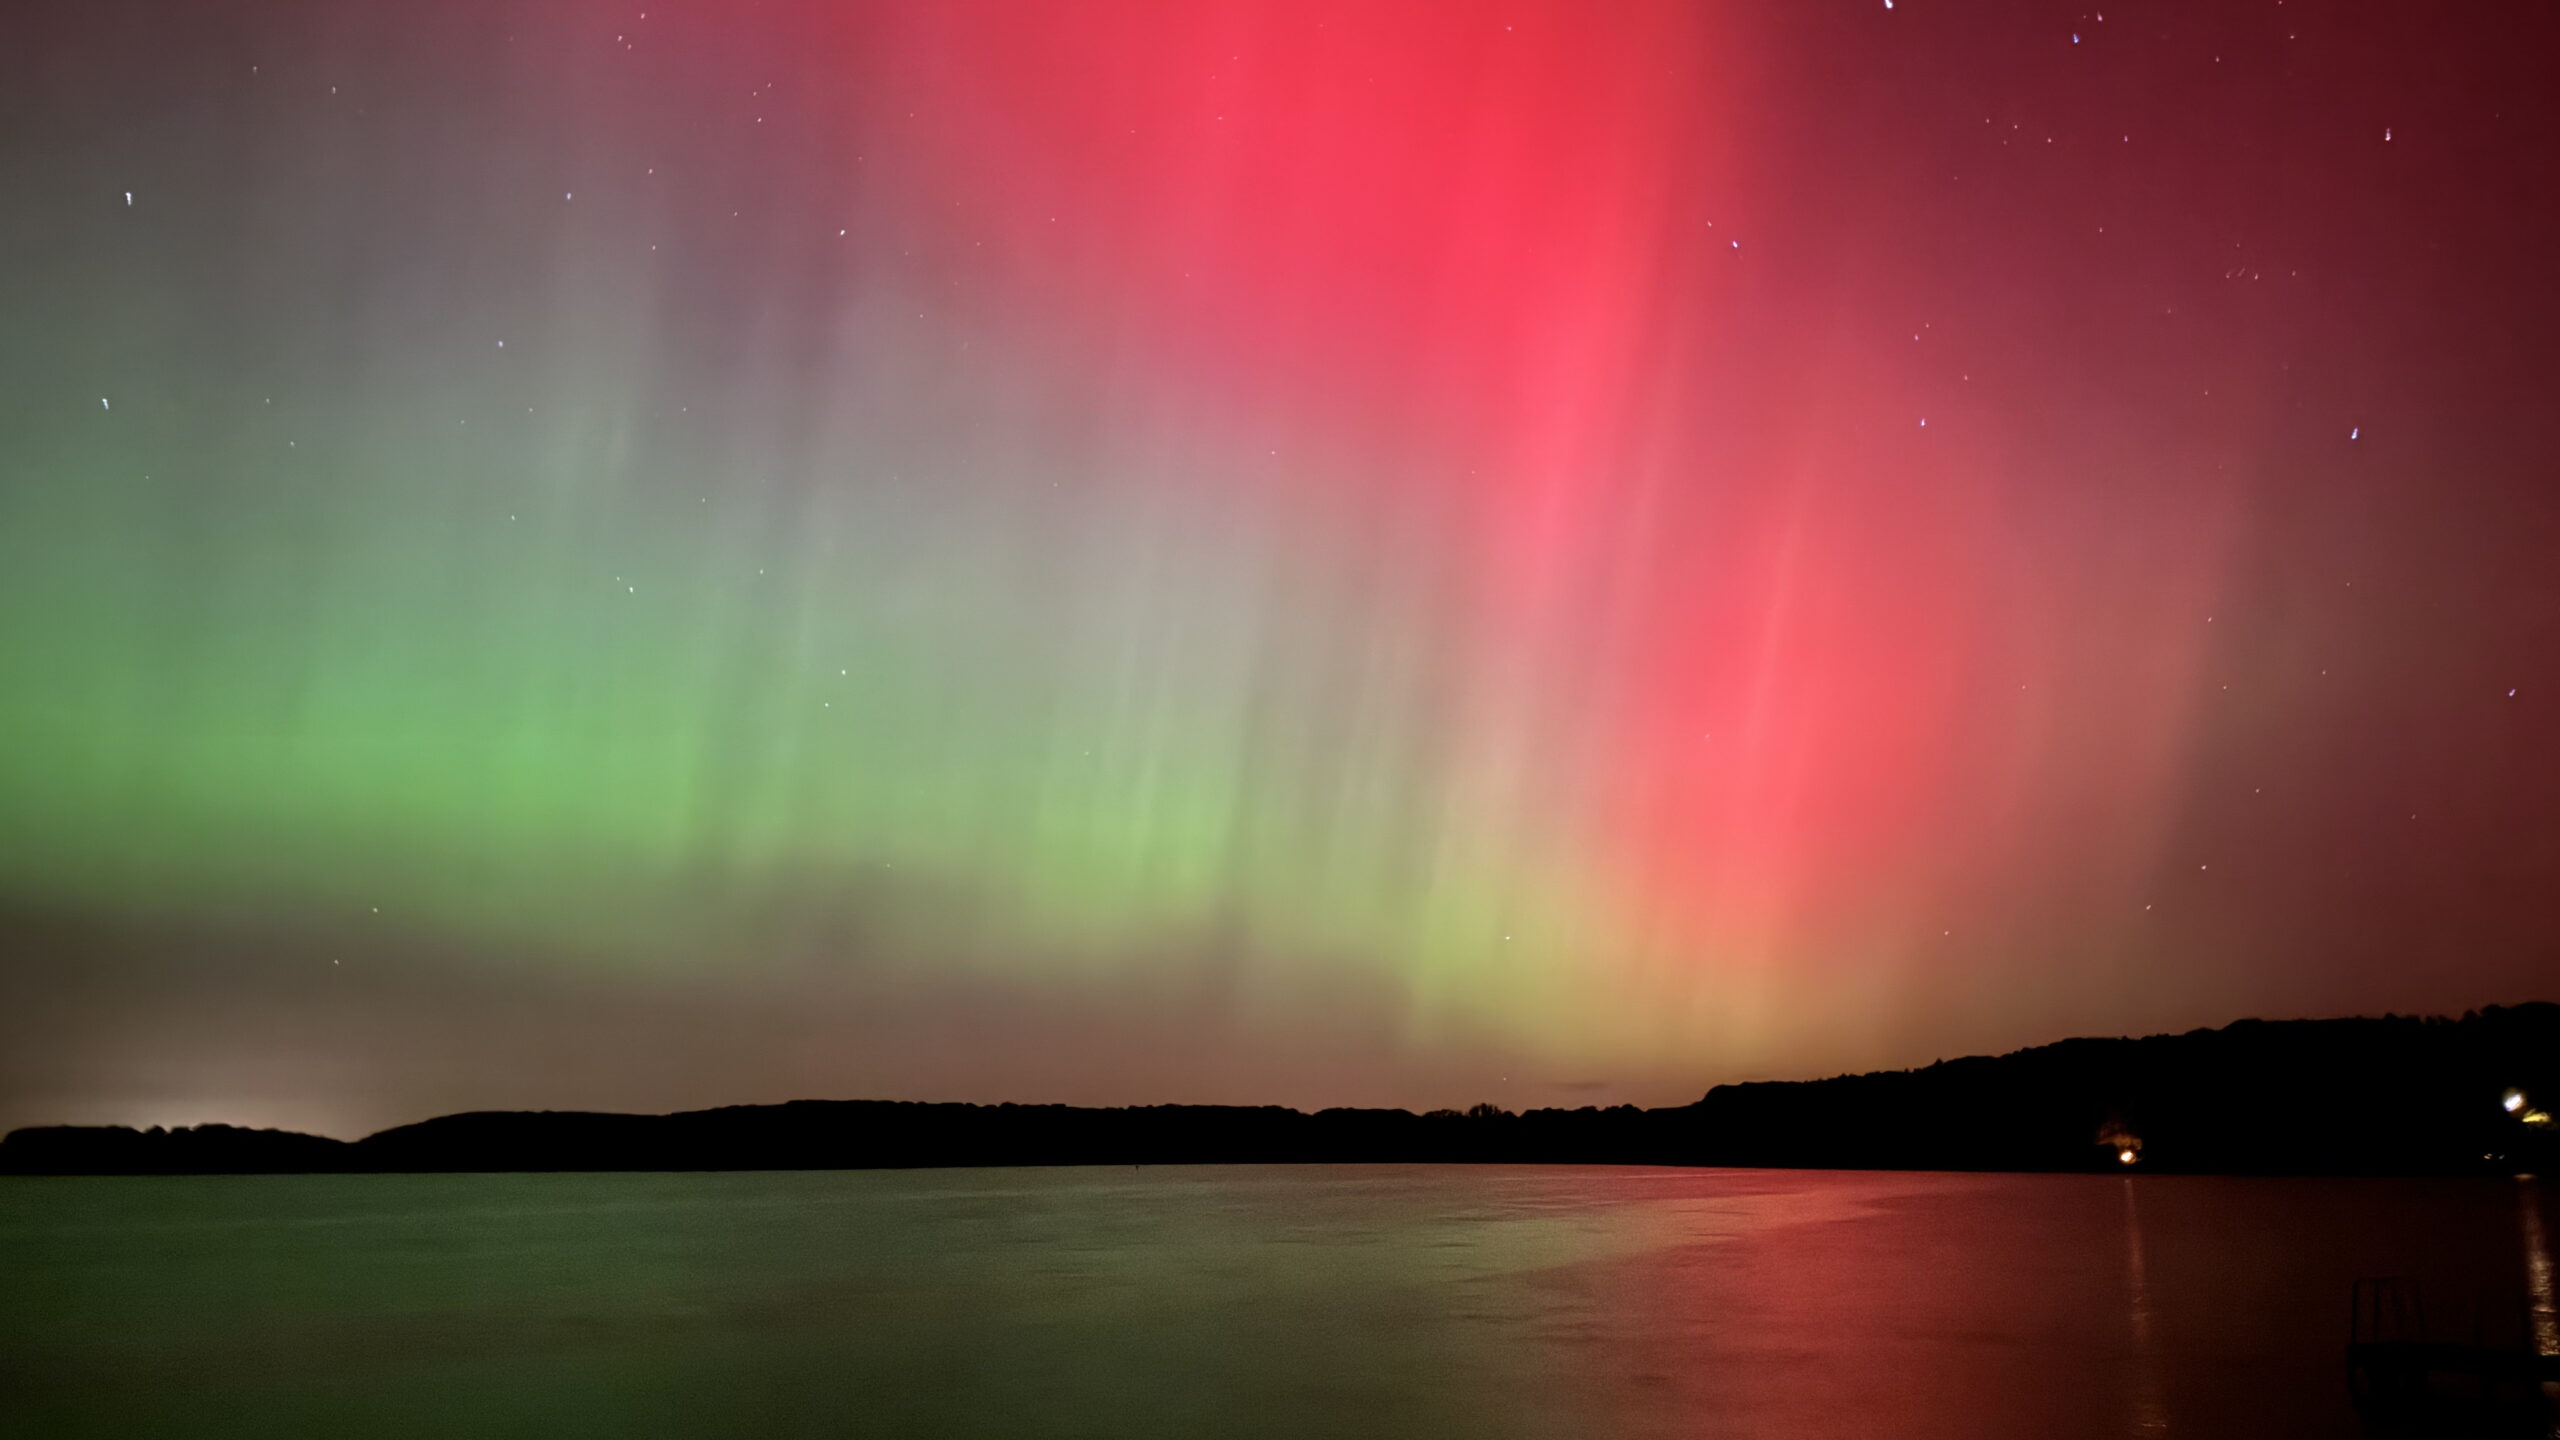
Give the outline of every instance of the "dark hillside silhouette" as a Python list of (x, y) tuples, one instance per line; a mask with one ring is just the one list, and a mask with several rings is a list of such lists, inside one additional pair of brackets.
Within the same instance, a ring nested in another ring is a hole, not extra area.
[(1751, 1166), (2337, 1174), (2508, 1173), (2560, 1163), (2547, 1105), (2560, 1100), (2560, 1005), (2534, 1003), (2462, 1016), (2262, 1022), (2142, 1039), (2074, 1039), (1998, 1057), (1970, 1057), (1909, 1071), (1721, 1086), (1682, 1107), (1435, 1111), (1186, 1106), (1114, 1108), (805, 1100), (657, 1116), (568, 1112), (487, 1112), (450, 1115), (348, 1141), (223, 1126), (141, 1131), (120, 1127), (22, 1128), (0, 1141), (0, 1172), (135, 1173), (793, 1169), (989, 1165), (1397, 1162), (1611, 1163)]

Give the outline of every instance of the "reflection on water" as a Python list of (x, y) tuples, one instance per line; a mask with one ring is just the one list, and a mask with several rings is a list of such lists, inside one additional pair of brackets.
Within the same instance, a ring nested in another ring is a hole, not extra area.
[(2151, 1305), (2143, 1255), (2142, 1234), (2135, 1183), (2129, 1178), (2123, 1181), (2133, 1369), (2134, 1376), (2131, 1432), (2137, 1436), (2163, 1434), (2169, 1429), (2160, 1393), (2157, 1358), (2153, 1348)]
[(0, 1434), (349, 1435), (1760, 1437), (2336, 1436), (2355, 1433), (2340, 1373), (2348, 1286), (2357, 1274), (2427, 1275), (2454, 1289), (2529, 1289), (2546, 1346), (2554, 1320), (2545, 1197), (2524, 1186), (2521, 1276), (2512, 1181), (2411, 1182), (1464, 1167), (1344, 1167), (683, 1175), (10, 1180), (0, 1194)]
[(2537, 1353), (2544, 1355), (2560, 1355), (2560, 1303), (2556, 1303), (2552, 1255), (2543, 1224), (2540, 1188), (2535, 1177), (2523, 1177), (2518, 1183), (2533, 1344)]
[[(2526, 1175), (2517, 1182), (2524, 1245), (2526, 1278), (2532, 1345), (2537, 1354), (2547, 1356), (2560, 1355), (2560, 1301), (2556, 1301), (2552, 1252), (2544, 1222), (2544, 1202), (2537, 1178)], [(2547, 1382), (2542, 1386), (2547, 1402), (2560, 1414), (2560, 1387)], [(2560, 1423), (2553, 1424), (2552, 1433), (2560, 1436)]]

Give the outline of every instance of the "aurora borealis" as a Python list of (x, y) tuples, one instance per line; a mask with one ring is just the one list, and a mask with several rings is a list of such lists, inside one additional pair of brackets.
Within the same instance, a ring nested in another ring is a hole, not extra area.
[(283, 3), (29, 4), (0, 18), (0, 1122), (225, 1120), (345, 1133), (465, 1106), (662, 1108), (831, 1094), (930, 1099), (1520, 1105), (1689, 1099), (1709, 1084), (2266, 1015), (2451, 1009), (2548, 995), (2560, 966), (2560, 358), (2549, 6), (1860, 4)]

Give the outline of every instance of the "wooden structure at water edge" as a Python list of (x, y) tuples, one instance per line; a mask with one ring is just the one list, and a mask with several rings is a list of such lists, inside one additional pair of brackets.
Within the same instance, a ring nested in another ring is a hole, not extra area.
[(2453, 1316), (2440, 1328), (2431, 1328), (2423, 1292), (2397, 1276), (2359, 1279), (2353, 1287), (2347, 1364), (2350, 1393), (2356, 1408), (2373, 1432), (2395, 1436), (2550, 1437), (2560, 1422), (2560, 1355), (2537, 1343), (2540, 1329), (2528, 1304), (2500, 1305), (2483, 1301), (2470, 1307), (2467, 1326)]

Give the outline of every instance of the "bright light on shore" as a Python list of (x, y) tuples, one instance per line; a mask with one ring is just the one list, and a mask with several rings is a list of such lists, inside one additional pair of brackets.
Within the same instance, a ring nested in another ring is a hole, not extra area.
[(2506, 1091), (2502, 1099), (2502, 1106), (2508, 1113), (2514, 1113), (2523, 1108), (2526, 1098), (2521, 1090), (2511, 1088)]
[(2130, 1166), (2137, 1161), (2137, 1152), (2130, 1148), (2119, 1149), (2118, 1156), (2120, 1163)]

